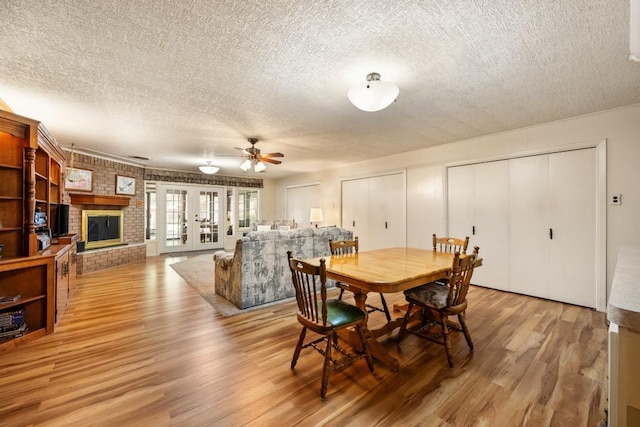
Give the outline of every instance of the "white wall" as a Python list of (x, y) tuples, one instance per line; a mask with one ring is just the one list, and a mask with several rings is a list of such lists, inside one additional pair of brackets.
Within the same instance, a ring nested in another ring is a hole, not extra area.
[(390, 156), (384, 158), (361, 162), (340, 168), (288, 177), (274, 181), (275, 217), (284, 218), (286, 187), (312, 182), (320, 183), (325, 224), (340, 224), (340, 180), (349, 177), (362, 177), (407, 168), (407, 245), (419, 247), (429, 247), (430, 234), (444, 232), (444, 164), (509, 156), (530, 151), (554, 149), (584, 141), (607, 140), (607, 194), (622, 193), (622, 206), (607, 206), (607, 290), (610, 286), (618, 249), (621, 245), (629, 243), (640, 244), (640, 118), (640, 104), (628, 107), (592, 114), (545, 124)]

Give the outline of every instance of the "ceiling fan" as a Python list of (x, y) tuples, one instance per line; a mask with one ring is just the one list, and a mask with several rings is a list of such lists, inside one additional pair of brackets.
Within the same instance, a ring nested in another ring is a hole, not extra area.
[(253, 166), (255, 172), (263, 172), (266, 168), (265, 162), (273, 164), (281, 164), (281, 160), (275, 160), (276, 157), (284, 157), (284, 154), (280, 153), (261, 153), (260, 149), (256, 148), (255, 145), (259, 140), (256, 138), (248, 138), (248, 141), (251, 145), (251, 147), (245, 148), (236, 147), (236, 149), (242, 151), (243, 155), (246, 159), (241, 165), (240, 168), (247, 172)]

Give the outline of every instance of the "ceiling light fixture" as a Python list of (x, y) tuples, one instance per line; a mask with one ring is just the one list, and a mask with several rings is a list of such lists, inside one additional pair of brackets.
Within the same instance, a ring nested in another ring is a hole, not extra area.
[(257, 159), (246, 159), (240, 166), (240, 167), (244, 172), (248, 171), (253, 167), (255, 172), (262, 172), (266, 170), (266, 164), (263, 162)]
[(381, 110), (387, 107), (396, 100), (399, 93), (399, 88), (393, 83), (380, 80), (380, 74), (374, 72), (367, 75), (365, 83), (361, 83), (349, 89), (347, 96), (354, 106), (361, 110), (369, 112), (373, 112)]
[(198, 167), (201, 172), (205, 174), (214, 174), (218, 172), (220, 168), (218, 167), (212, 166), (210, 161), (207, 161), (207, 164)]

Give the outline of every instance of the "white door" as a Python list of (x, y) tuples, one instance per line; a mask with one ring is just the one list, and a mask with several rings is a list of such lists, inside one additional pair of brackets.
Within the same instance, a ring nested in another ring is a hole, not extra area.
[(358, 179), (342, 181), (342, 227), (352, 231), (354, 236), (361, 240), (359, 246), (362, 251), (367, 247), (368, 234), (369, 222), (369, 179)]
[(310, 224), (310, 214), (311, 208), (318, 207), (322, 208), (322, 201), (320, 193), (320, 187), (318, 183), (313, 185), (309, 185), (296, 187), (291, 187), (286, 189), (286, 220), (293, 220), (297, 223), (306, 226)]
[(369, 187), (370, 211), (369, 221), (370, 231), (368, 235), (367, 249), (376, 249), (406, 246), (406, 224), (405, 203), (404, 196), (405, 192), (404, 175), (400, 173), (369, 178), (370, 182)]
[(476, 186), (475, 179), (475, 165), (448, 167), (447, 175), (448, 233), (448, 237), (462, 237), (471, 236), (475, 220), (475, 191)]
[(584, 149), (580, 150), (510, 160), (510, 182), (509, 205), (510, 290), (521, 293), (589, 307), (596, 307), (596, 202), (597, 198), (596, 169), (596, 149)]
[(509, 239), (508, 243), (510, 252), (509, 259), (509, 291), (545, 298), (550, 298), (549, 270), (549, 252), (548, 181), (548, 155), (540, 155), (509, 160)]
[(509, 184), (509, 170), (507, 161), (497, 161), (475, 165), (475, 217), (471, 232), (468, 252), (472, 251), (474, 246), (478, 246), (480, 250), (480, 255), (483, 259), (483, 266), (473, 272), (472, 283), (503, 290), (508, 290), (509, 278), (509, 266), (508, 248), (509, 230), (508, 226), (509, 220), (508, 192)]
[(159, 251), (161, 253), (213, 249), (223, 247), (220, 212), (224, 212), (223, 207), (222, 188), (217, 187), (189, 186), (174, 184), (158, 184), (157, 193), (157, 200), (158, 216), (157, 220)]
[(585, 149), (581, 150), (552, 154), (549, 159), (549, 226), (553, 232), (553, 236), (550, 240), (549, 261), (550, 283), (550, 295), (551, 299), (589, 307), (596, 307), (596, 181), (596, 149)]
[(509, 174), (507, 161), (496, 161), (478, 164), (452, 167), (448, 169), (448, 207), (449, 229), (447, 236), (458, 238), (470, 237), (468, 253), (477, 245), (480, 249), (480, 255), (483, 259), (483, 266), (474, 272), (472, 283), (497, 289), (508, 290), (508, 180)]

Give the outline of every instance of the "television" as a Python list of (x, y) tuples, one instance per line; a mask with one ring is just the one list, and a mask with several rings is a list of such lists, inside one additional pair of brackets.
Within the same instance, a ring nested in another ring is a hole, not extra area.
[(68, 234), (69, 228), (69, 204), (59, 204), (57, 205), (51, 205), (51, 221), (50, 225), (53, 238), (54, 237), (64, 236)]

